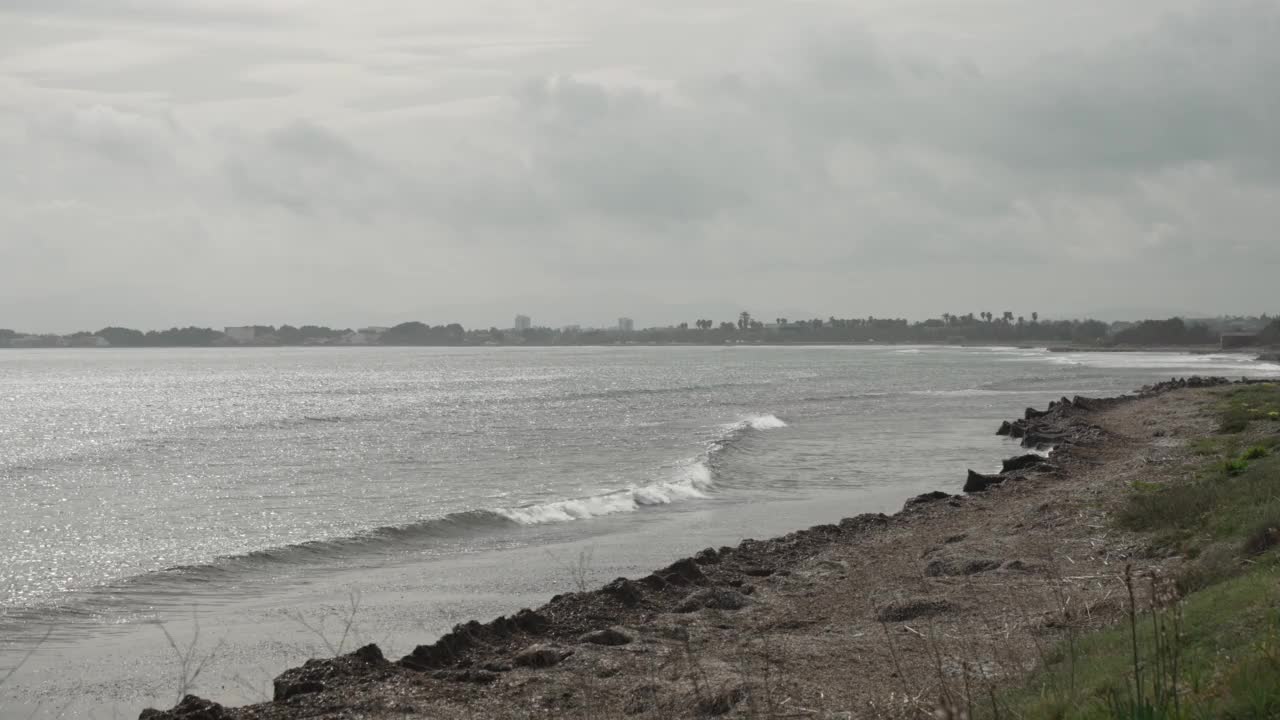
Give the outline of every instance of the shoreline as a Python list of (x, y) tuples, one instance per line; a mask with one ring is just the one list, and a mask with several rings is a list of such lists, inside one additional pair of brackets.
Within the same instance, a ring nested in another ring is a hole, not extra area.
[[(728, 713), (759, 690), (740, 680), (715, 648), (735, 639), (710, 636), (760, 633), (759, 615), (784, 615), (791, 619), (768, 627), (786, 643), (803, 635), (824, 613), (805, 611), (807, 593), (825, 594), (812, 586), (862, 576), (851, 617), (880, 624), (911, 621), (940, 622), (966, 604), (958, 598), (920, 596), (919, 582), (949, 585), (972, 583), (991, 577), (1009, 581), (1040, 577), (1046, 569), (1044, 560), (1033, 556), (1001, 557), (989, 538), (973, 531), (927, 541), (922, 563), (913, 561), (906, 577), (891, 582), (881, 575), (904, 571), (886, 557), (854, 570), (854, 557), (873, 547), (882, 554), (890, 536), (914, 548), (907, 556), (919, 556), (922, 533), (966, 514), (1000, 512), (999, 501), (1064, 485), (1060, 481), (1091, 473), (1107, 454), (1125, 445), (1121, 436), (1095, 421), (1100, 415), (1182, 390), (1215, 387), (1229, 381), (1196, 378), (1157, 384), (1136, 394), (1104, 399), (1062, 398), (1044, 411), (1028, 410), (1024, 417), (1006, 424), (1025, 450), (1007, 461), (1000, 474), (970, 473), (961, 495), (937, 491), (914, 497), (895, 515), (864, 515), (762, 541), (746, 539), (736, 547), (709, 548), (638, 580), (620, 578), (596, 591), (559, 594), (543, 606), (487, 623), (469, 622), (398, 661), (388, 661), (375, 645), (335, 659), (313, 660), (276, 678), (273, 702), (231, 709), (190, 697), (171, 712), (144, 711), (142, 718), (243, 718), (334, 717), (358, 707), (370, 717), (404, 716), (406, 706), (441, 713), (479, 710), (479, 717), (516, 717), (508, 704), (537, 701), (566, 711), (587, 702), (654, 710), (662, 704), (656, 686), (648, 699), (636, 700), (636, 687), (655, 685), (643, 667), (646, 660), (671, 665), (684, 651), (686, 665), (692, 640), (710, 643), (707, 656), (719, 658), (714, 683), (725, 691), (696, 690), (697, 677), (659, 683), (667, 694), (689, 700), (690, 691), (705, 696), (687, 706), (697, 709), (704, 700)], [(894, 686), (892, 680), (878, 678), (862, 683), (883, 692)], [(988, 546), (983, 552), (956, 554), (975, 540)], [(543, 691), (549, 683), (567, 694), (548, 701)], [(1029, 451), (1053, 445), (1048, 461)]]

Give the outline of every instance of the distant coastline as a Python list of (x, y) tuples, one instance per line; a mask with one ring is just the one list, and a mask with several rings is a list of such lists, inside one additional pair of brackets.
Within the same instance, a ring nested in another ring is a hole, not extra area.
[(855, 345), (865, 344), (974, 345), (1007, 345), (1041, 348), (1054, 352), (1157, 350), (1193, 352), (1248, 351), (1280, 347), (1280, 320), (1266, 316), (1185, 320), (1178, 318), (1107, 323), (1095, 320), (1041, 320), (1036, 312), (1028, 318), (1011, 313), (949, 314), (921, 321), (868, 317), (762, 321), (744, 311), (733, 321), (698, 320), (671, 326), (636, 329), (630, 318), (620, 318), (617, 328), (536, 327), (527, 316), (517, 316), (514, 328), (465, 329), (461, 324), (433, 325), (413, 320), (393, 326), (338, 329), (317, 325), (247, 326), (212, 328), (191, 327), (144, 331), (119, 326), (62, 335), (0, 329), (0, 348), (20, 348), (301, 347), (435, 346), (450, 347), (518, 346), (707, 345)]

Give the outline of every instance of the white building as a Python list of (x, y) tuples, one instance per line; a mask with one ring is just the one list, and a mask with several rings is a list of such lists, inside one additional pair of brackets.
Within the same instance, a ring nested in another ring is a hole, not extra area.
[(231, 340), (238, 343), (244, 343), (253, 342), (256, 337), (256, 328), (252, 326), (243, 326), (239, 327), (224, 327), (224, 334)]
[(633, 318), (623, 317), (618, 318), (618, 324), (617, 328), (619, 332), (629, 333), (634, 331), (634, 322)]
[(525, 315), (517, 315), (515, 318), (513, 327), (515, 331), (520, 332), (530, 329), (532, 326), (532, 322), (530, 317)]

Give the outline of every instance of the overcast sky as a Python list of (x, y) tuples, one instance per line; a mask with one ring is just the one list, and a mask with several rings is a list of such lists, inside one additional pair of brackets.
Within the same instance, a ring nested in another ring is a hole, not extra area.
[(601, 323), (625, 314), (646, 325), (732, 313), (907, 316), (986, 310), (1046, 315), (1122, 311), (1276, 312), (1280, 297), (1280, 3), (1262, 1), (863, 0), (859, 2), (747, 0), (0, 0), (0, 327), (65, 331), (116, 324), (146, 327), (256, 323), (388, 324), (407, 319), (504, 326), (518, 310), (546, 324)]

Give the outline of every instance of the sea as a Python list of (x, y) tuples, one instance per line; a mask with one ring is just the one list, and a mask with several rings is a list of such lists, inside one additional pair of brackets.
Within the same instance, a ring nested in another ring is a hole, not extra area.
[(231, 705), (268, 699), (274, 675), (307, 659), (375, 642), (394, 657), (468, 619), (484, 620), (625, 575), (639, 575), (703, 548), (770, 536), (864, 512), (894, 511), (910, 496), (932, 490), (958, 492), (968, 468), (989, 472), (1017, 448), (993, 433), (1001, 421), (1065, 395), (1118, 395), (1175, 375), (1280, 376), (1280, 367), (1240, 354), (1052, 352), (1029, 347), (833, 346), (140, 349), (0, 351), (0, 717), (133, 717), (146, 706), (166, 707), (188, 691)]

